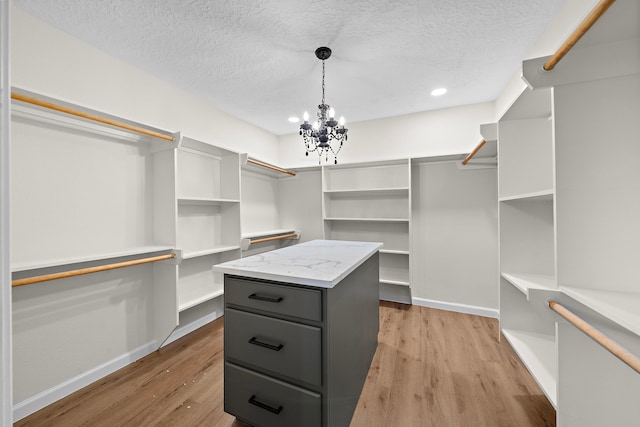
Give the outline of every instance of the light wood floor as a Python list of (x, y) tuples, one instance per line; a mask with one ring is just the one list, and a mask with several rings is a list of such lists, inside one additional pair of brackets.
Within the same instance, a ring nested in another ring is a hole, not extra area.
[[(380, 311), (381, 325), (378, 348), (350, 427), (403, 427), (414, 426), (455, 427), (500, 427), (555, 426), (555, 411), (505, 340), (498, 341), (497, 320), (432, 309), (382, 302)], [(218, 320), (138, 361), (18, 422), (15, 426), (186, 426), (237, 427), (243, 426), (223, 410), (223, 321)]]

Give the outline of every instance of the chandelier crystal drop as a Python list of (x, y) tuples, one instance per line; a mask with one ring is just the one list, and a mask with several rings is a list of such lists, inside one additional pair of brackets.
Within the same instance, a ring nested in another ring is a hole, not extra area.
[(313, 124), (309, 123), (309, 114), (305, 111), (303, 117), (304, 122), (300, 126), (300, 134), (303, 138), (307, 156), (311, 153), (316, 152), (319, 157), (319, 165), (323, 157), (328, 161), (330, 151), (334, 158), (334, 163), (337, 164), (337, 155), (347, 137), (348, 129), (344, 127), (345, 122), (344, 117), (340, 117), (339, 121), (335, 120), (335, 110), (325, 103), (325, 60), (329, 58), (332, 52), (330, 48), (326, 47), (319, 47), (315, 52), (316, 57), (322, 61), (322, 97), (321, 104), (318, 106), (317, 119)]

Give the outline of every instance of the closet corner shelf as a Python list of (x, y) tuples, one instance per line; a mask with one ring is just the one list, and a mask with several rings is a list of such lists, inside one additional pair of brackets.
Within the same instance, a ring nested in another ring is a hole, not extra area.
[(546, 189), (544, 190), (507, 196), (503, 196), (499, 198), (499, 202), (505, 202), (517, 200), (553, 200), (554, 194), (555, 193), (553, 189)]
[(150, 256), (173, 252), (174, 248), (170, 246), (144, 246), (127, 249), (121, 251), (109, 252), (72, 257), (53, 259), (44, 261), (15, 263), (11, 267), (12, 273), (19, 273), (49, 268), (102, 261), (111, 260), (118, 258), (140, 256)]
[(512, 285), (526, 295), (527, 299), (529, 299), (529, 289), (552, 290), (557, 289), (556, 280), (554, 276), (548, 275), (524, 274), (501, 273), (501, 276), (505, 279)]
[(635, 334), (640, 336), (640, 292), (630, 292), (603, 290), (590, 289), (574, 287), (561, 286), (560, 291), (593, 310), (597, 313)]
[(238, 250), (241, 248), (239, 245), (231, 245), (229, 246), (221, 246), (204, 250), (183, 252), (182, 259), (188, 259), (200, 257), (210, 255)]
[(325, 221), (341, 221), (364, 222), (378, 222), (399, 223), (408, 223), (410, 219), (396, 218), (346, 218), (342, 217), (340, 218), (332, 217), (324, 218)]
[(520, 358), (523, 362), (554, 407), (557, 409), (557, 380), (554, 373), (556, 369), (557, 346), (555, 336), (537, 333), (515, 330), (503, 329), (502, 332)]
[(223, 288), (215, 291), (208, 293), (204, 295), (200, 295), (193, 298), (189, 298), (186, 302), (179, 304), (178, 311), (181, 312), (200, 304), (207, 301), (214, 299), (223, 295), (224, 293)]
[(178, 197), (178, 204), (187, 205), (214, 205), (229, 204), (240, 203), (240, 200), (236, 199), (223, 199), (209, 198), (187, 197)]

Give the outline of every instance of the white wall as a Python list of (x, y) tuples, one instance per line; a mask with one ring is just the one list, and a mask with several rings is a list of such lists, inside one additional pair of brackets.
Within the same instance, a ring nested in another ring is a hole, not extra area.
[(279, 179), (279, 200), (278, 205), (280, 218), (282, 227), (291, 227), (302, 232), (302, 236), (300, 240), (302, 242), (323, 238), (322, 199), (322, 186), (321, 179), (322, 175), (320, 170), (307, 171), (297, 172), (296, 177), (285, 177)]
[(498, 223), (497, 174), (495, 168), (459, 170), (455, 162), (438, 163), (418, 163), (412, 167), (412, 239), (411, 244), (412, 282), (412, 296), (418, 305), (421, 299), (446, 303), (493, 309), (498, 309)]
[(271, 134), (236, 118), (203, 101), (98, 50), (36, 19), (14, 7), (12, 11), (12, 45), (11, 84), (16, 87), (59, 99), (151, 126), (173, 132), (180, 131), (189, 137), (240, 152), (249, 152), (254, 156), (263, 160), (277, 163), (277, 138)]
[[(479, 128), (481, 124), (494, 122), (493, 102), (424, 112), (383, 119), (347, 124), (349, 131), (349, 137), (338, 157), (338, 164), (416, 157), (436, 156), (456, 154), (467, 154), (476, 146), (481, 139)], [(314, 152), (306, 158), (302, 137), (296, 133), (279, 137), (280, 147), (279, 159), (282, 165), (289, 167), (318, 165), (318, 157)], [(328, 163), (333, 164), (332, 157)]]

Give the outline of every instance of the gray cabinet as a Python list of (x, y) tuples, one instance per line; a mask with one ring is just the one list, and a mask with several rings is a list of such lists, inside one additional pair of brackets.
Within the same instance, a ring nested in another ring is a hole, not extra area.
[(379, 262), (377, 252), (332, 288), (312, 287), (229, 275), (225, 275), (225, 411), (253, 426), (325, 426), (337, 427), (349, 425), (376, 349), (379, 326)]

